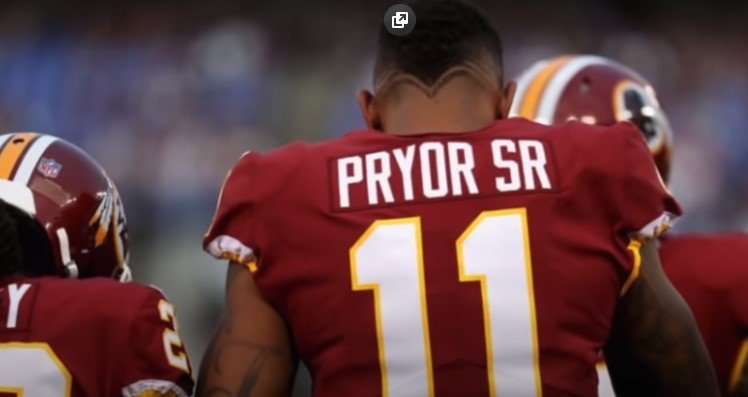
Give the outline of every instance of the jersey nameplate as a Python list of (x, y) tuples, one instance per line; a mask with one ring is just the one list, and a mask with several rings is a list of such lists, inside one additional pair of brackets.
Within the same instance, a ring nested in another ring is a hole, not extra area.
[(334, 195), (334, 209), (346, 211), (384, 205), (393, 205), (470, 196), (481, 196), (512, 193), (552, 191), (554, 187), (551, 152), (546, 142), (533, 139), (495, 139), (489, 142), (473, 143), (456, 141), (448, 142), (425, 142), (392, 149), (348, 156), (336, 159), (332, 162), (331, 167)]

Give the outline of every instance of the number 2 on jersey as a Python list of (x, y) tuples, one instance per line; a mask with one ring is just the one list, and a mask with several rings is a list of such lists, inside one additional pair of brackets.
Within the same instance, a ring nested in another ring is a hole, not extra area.
[(171, 366), (181, 370), (189, 374), (191, 373), (189, 363), (185, 352), (176, 352), (177, 349), (184, 349), (184, 346), (179, 335), (179, 331), (174, 306), (165, 300), (160, 300), (158, 306), (160, 316), (161, 320), (170, 325), (164, 329), (162, 339), (165, 353), (168, 361)]
[[(541, 394), (531, 262), (526, 213), (523, 208), (484, 212), (477, 217), (456, 242), (460, 282), (480, 282), (483, 306), (488, 382), (491, 396), (511, 397)], [(429, 333), (420, 218), (402, 218), (374, 222), (350, 251), (353, 290), (373, 290), (383, 396), (391, 397), (421, 395), (434, 396), (433, 374)]]

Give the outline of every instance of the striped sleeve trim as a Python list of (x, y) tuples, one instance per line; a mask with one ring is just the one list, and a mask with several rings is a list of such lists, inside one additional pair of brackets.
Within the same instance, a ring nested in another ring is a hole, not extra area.
[(180, 387), (172, 382), (168, 381), (152, 379), (145, 379), (132, 384), (122, 389), (122, 397), (188, 397), (187, 393)]
[(670, 229), (671, 229), (677, 218), (673, 213), (665, 212), (650, 222), (637, 232), (635, 232), (633, 237), (642, 240), (647, 240), (659, 237)]
[(227, 235), (220, 235), (215, 238), (207, 245), (206, 250), (209, 254), (218, 259), (227, 260), (249, 267), (251, 271), (255, 263), (255, 259), (254, 251), (235, 238)]

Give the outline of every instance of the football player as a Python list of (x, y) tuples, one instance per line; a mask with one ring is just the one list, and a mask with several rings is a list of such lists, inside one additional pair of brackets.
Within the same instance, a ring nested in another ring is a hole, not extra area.
[(689, 310), (661, 272), (654, 239), (681, 210), (660, 181), (649, 151), (635, 126), (626, 123), (607, 128), (575, 123), (553, 128), (518, 118), (507, 120), (515, 85), (503, 85), (501, 43), (495, 30), (479, 12), (460, 1), (431, 1), (411, 3), (418, 20), (413, 32), (399, 38), (381, 27), (374, 78), (374, 93), (362, 91), (358, 98), (368, 128), (318, 145), (294, 144), (268, 154), (246, 153), (231, 172), (223, 188), (215, 217), (204, 241), (204, 248), (215, 257), (230, 261), (227, 278), (226, 311), (200, 369), (198, 396), (278, 396), (287, 394), (298, 354), (311, 369), (314, 396), (597, 396), (595, 366), (600, 349), (606, 344), (618, 352), (611, 359), (638, 364), (640, 395), (715, 396), (718, 389), (708, 357)]
[[(606, 58), (595, 56), (566, 56), (538, 62), (521, 75), (518, 81), (517, 95), (512, 110), (512, 114), (547, 124), (562, 124), (570, 120), (605, 126), (627, 121), (636, 125), (643, 135), (664, 181), (668, 181), (672, 151), (672, 132), (666, 116), (660, 106), (653, 88), (644, 78), (630, 68)], [(660, 255), (665, 273), (689, 305), (694, 314), (715, 367), (723, 396), (748, 396), (748, 373), (745, 366), (748, 344), (748, 270), (742, 260), (748, 255), (748, 235), (732, 234), (708, 236), (679, 234), (660, 238)], [(625, 382), (616, 382), (618, 390), (625, 387)], [(607, 381), (603, 374), (601, 385)]]
[(190, 395), (193, 387), (188, 358), (178, 332), (174, 308), (157, 289), (129, 282), (127, 223), (117, 190), (100, 166), (82, 150), (63, 140), (52, 136), (30, 133), (0, 135), (0, 396), (60, 397), (65, 396), (122, 396), (131, 397), (160, 396), (181, 397)]

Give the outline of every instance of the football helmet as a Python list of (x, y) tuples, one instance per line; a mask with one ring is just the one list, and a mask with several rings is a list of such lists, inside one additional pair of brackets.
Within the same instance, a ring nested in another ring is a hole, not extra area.
[(672, 131), (668, 120), (660, 105), (654, 90), (647, 80), (631, 69), (607, 58), (596, 56), (563, 56), (537, 62), (523, 73), (517, 80), (517, 90), (510, 115), (522, 117), (544, 124), (558, 124), (573, 120), (596, 125), (612, 125), (621, 121), (627, 121), (634, 124), (640, 129), (648, 144), (663, 179), (668, 180), (672, 150)]
[(0, 136), (0, 198), (32, 215), (45, 230), (52, 246), (58, 275), (71, 278), (112, 277), (121, 281), (131, 281), (131, 273), (127, 263), (129, 251), (128, 229), (124, 211), (117, 189), (100, 165), (81, 149), (66, 141), (53, 136), (34, 133), (12, 133)]

